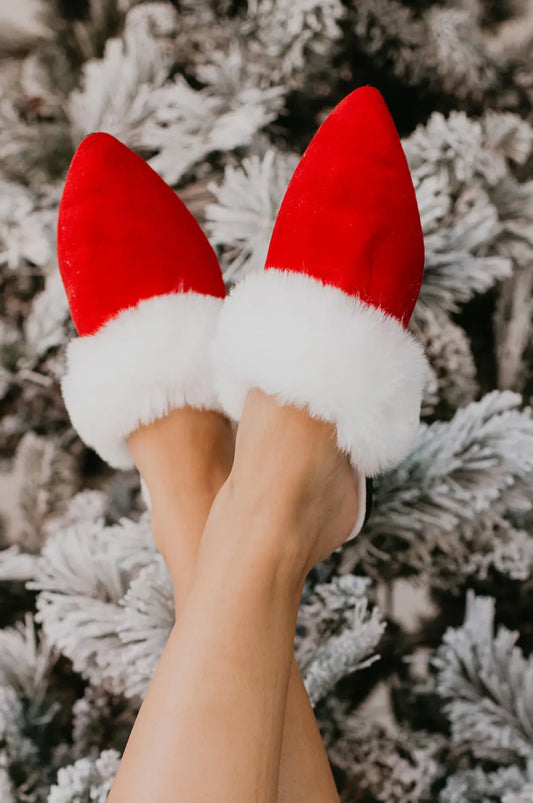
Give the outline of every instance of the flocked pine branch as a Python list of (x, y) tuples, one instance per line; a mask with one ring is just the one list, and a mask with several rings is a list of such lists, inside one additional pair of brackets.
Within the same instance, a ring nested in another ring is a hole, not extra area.
[(453, 743), (458, 750), (470, 753), (476, 758), (489, 760), (506, 765), (516, 761), (520, 765), (533, 759), (533, 658), (526, 659), (517, 644), (518, 634), (501, 625), (494, 635), (495, 602), (492, 598), (477, 597), (469, 591), (464, 624), (460, 628), (448, 630), (434, 660), (438, 672), (437, 689), (446, 701), (446, 712), (450, 720)]
[(452, 112), (447, 118), (434, 112), (425, 126), (419, 126), (403, 143), (410, 166), (419, 204), (426, 243), (426, 271), (420, 302), (437, 305), (441, 309), (452, 310), (476, 293), (485, 291), (496, 281), (508, 276), (515, 261), (517, 243), (523, 238), (509, 220), (511, 207), (514, 215), (528, 215), (531, 193), (512, 178), (512, 166), (526, 162), (533, 145), (533, 129), (517, 115), (487, 112), (480, 120), (469, 119), (463, 112)]
[[(7, 178), (20, 182), (21, 186), (41, 187), (52, 178), (56, 179), (62, 166), (66, 166), (66, 158), (71, 151), (69, 140), (69, 126), (63, 114), (60, 119), (53, 117), (47, 122), (40, 120), (38, 125), (32, 124), (24, 112), (29, 98), (19, 91), (3, 91), (5, 85), (3, 80), (0, 89), (0, 163)], [(4, 70), (2, 77), (6, 76)]]
[(151, 160), (152, 165), (168, 183), (175, 184), (187, 170), (214, 151), (224, 151), (249, 144), (256, 132), (277, 116), (283, 104), (286, 88), (272, 83), (272, 73), (256, 71), (246, 48), (247, 38), (235, 38), (225, 51), (210, 50), (209, 61), (197, 67), (195, 73), (203, 88), (193, 88), (180, 73), (172, 80), (166, 80), (173, 60), (168, 38), (177, 32), (180, 22), (169, 4), (151, 3), (133, 8), (128, 14), (122, 38), (108, 40), (103, 58), (85, 64), (82, 88), (73, 92), (69, 104), (69, 113), (76, 141), (92, 130), (104, 130), (117, 136), (128, 145), (156, 153)]
[(215, 201), (206, 207), (207, 230), (212, 244), (220, 249), (225, 279), (232, 282), (237, 280), (246, 273), (263, 268), (274, 223), (283, 195), (298, 161), (298, 155), (282, 152), (271, 148), (262, 156), (255, 155), (245, 158), (239, 167), (226, 166), (222, 182), (218, 185), (212, 183), (209, 187), (215, 197)]
[(116, 136), (131, 147), (139, 143), (139, 130), (154, 111), (153, 92), (165, 81), (172, 63), (171, 39), (175, 34), (178, 27), (177, 15), (171, 4), (159, 2), (136, 5), (128, 12), (122, 36), (107, 40), (103, 57), (87, 61), (83, 68), (80, 88), (73, 90), (68, 99), (67, 113), (70, 121), (74, 145), (92, 131), (106, 131)]
[(170, 634), (174, 621), (174, 603), (172, 586), (168, 572), (160, 556), (156, 560), (142, 569), (132, 582), (122, 602), (122, 609), (118, 624), (118, 631), (122, 646), (121, 661), (128, 670), (124, 673), (123, 692), (130, 697), (144, 694)]
[(469, 341), (464, 329), (454, 323), (447, 314), (436, 307), (421, 305), (411, 323), (411, 328), (424, 348), (437, 382), (437, 401), (452, 410), (472, 402), (477, 394), (476, 368)]
[(380, 803), (426, 803), (432, 800), (432, 787), (442, 776), (445, 771), (441, 761), (444, 756), (445, 738), (439, 735), (402, 729), (395, 733), (377, 723), (370, 721), (334, 698), (327, 698), (320, 722), (330, 761), (343, 772), (345, 779), (341, 798), (343, 802), (350, 803), (363, 795)]
[(3, 767), (0, 770), (0, 799), (6, 803), (16, 803), (14, 787), (9, 776), (9, 772)]
[[(526, 776), (523, 770), (514, 767), (504, 767), (491, 771), (485, 771), (480, 767), (461, 771), (450, 776), (439, 796), (439, 803), (523, 803), (520, 797), (520, 792), (526, 784)], [(513, 792), (518, 792), (517, 798)]]
[(154, 91), (151, 97), (155, 109), (143, 127), (141, 138), (142, 147), (159, 151), (149, 162), (169, 184), (175, 184), (195, 164), (215, 151), (230, 151), (239, 146), (249, 145), (260, 130), (277, 117), (284, 103), (286, 89), (279, 85), (270, 85), (270, 80), (251, 75), (245, 49), (235, 45), (217, 61), (214, 55), (211, 63), (199, 70), (199, 77), (205, 85), (202, 89), (194, 90), (182, 76)]
[(139, 569), (152, 561), (155, 549), (148, 524), (124, 520), (118, 525), (105, 527), (102, 520), (88, 521), (61, 528), (49, 537), (43, 549), (35, 580), (29, 585), (38, 591), (36, 620), (40, 622), (48, 639), (58, 650), (71, 659), (75, 670), (95, 684), (100, 684), (111, 693), (122, 693), (131, 667), (124, 661), (122, 645), (118, 632), (123, 612), (121, 602), (133, 577), (138, 573)]
[[(411, 169), (420, 209), (426, 244), (426, 270), (419, 304), (453, 311), (476, 293), (484, 292), (496, 282), (509, 276), (512, 269), (523, 262), (524, 239), (533, 240), (533, 226), (531, 222), (531, 189), (513, 179), (511, 168), (528, 160), (533, 144), (533, 128), (515, 114), (487, 112), (480, 120), (469, 119), (464, 113), (453, 112), (446, 118), (435, 112), (425, 126), (420, 126), (403, 143)], [(521, 218), (524, 225), (519, 229), (513, 225), (513, 219)]]
[(0, 16), (0, 25), (2, 32), (0, 36), (0, 47), (3, 53), (15, 53), (37, 46), (44, 40), (50, 37), (50, 33), (42, 16), (44, 8), (39, 0), (22, 0), (17, 5), (17, 14), (13, 13), (8, 4), (1, 9)]
[(508, 257), (478, 253), (481, 247), (484, 251), (495, 240), (500, 230), (496, 209), (483, 189), (474, 185), (463, 192), (456, 201), (453, 211), (454, 217), (449, 224), (425, 235), (426, 258), (424, 278), (418, 304), (451, 312), (457, 311), (460, 305), (468, 301), (476, 294), (485, 292), (498, 281), (511, 276), (512, 262)]
[(351, 18), (358, 47), (372, 57), (374, 62), (386, 67), (396, 76), (409, 84), (428, 86), (472, 100), (479, 100), (500, 83), (502, 70), (497, 53), (491, 51), (481, 26), (479, 3), (429, 5), (421, 14), (398, 0), (353, 0)]
[(43, 198), (20, 184), (0, 178), (0, 266), (5, 265), (12, 270), (32, 266), (44, 269), (53, 264), (55, 241), (55, 230), (57, 211), (55, 205), (55, 193), (47, 193)]
[(44, 638), (37, 635), (29, 613), (25, 622), (13, 627), (0, 630), (0, 766), (4, 772), (0, 777), (0, 790), (6, 793), (6, 803), (11, 800), (32, 803), (44, 803), (44, 795), (54, 763), (54, 742), (57, 737), (55, 722), (62, 704), (60, 695), (50, 682), (50, 676), (58, 656)]
[(8, 580), (15, 581), (26, 581), (33, 578), (36, 570), (38, 556), (28, 553), (22, 551), (18, 545), (12, 545), (11, 547), (0, 550), (0, 581)]
[(273, 83), (283, 82), (290, 90), (299, 87), (313, 76), (328, 68), (332, 55), (337, 52), (338, 42), (342, 35), (341, 24), (346, 15), (345, 6), (338, 0), (297, 0), (289, 4), (286, 0), (253, 0), (239, 7), (227, 2), (214, 4), (206, 0), (184, 0), (180, 4), (182, 34), (179, 38), (179, 52), (193, 74), (200, 67), (227, 56), (236, 45), (244, 50), (250, 71)]
[(525, 358), (525, 353), (530, 344), (533, 327), (533, 267), (529, 265), (517, 269), (512, 277), (502, 283), (495, 315), (495, 334), (498, 371), (498, 383), (500, 387), (522, 390), (532, 374)]
[[(439, 386), (439, 377), (436, 370), (432, 366), (430, 360), (426, 364), (426, 377), (423, 391), (421, 407), (421, 418), (424, 419), (433, 415), (439, 403), (439, 391), (443, 388)], [(415, 320), (411, 319), (411, 326), (414, 330)], [(426, 349), (427, 343), (424, 347)]]
[(518, 793), (510, 792), (506, 793), (502, 799), (502, 803), (533, 803), (533, 783), (527, 783)]
[(105, 750), (95, 759), (81, 758), (73, 764), (59, 769), (56, 783), (51, 788), (45, 803), (99, 803), (105, 803), (118, 768), (120, 757), (116, 750)]
[[(341, 569), (348, 572), (361, 561), (366, 570), (378, 576), (417, 572), (432, 577), (435, 553), (453, 553), (461, 536), (461, 529), (486, 515), (520, 483), (530, 481), (533, 468), (533, 422), (529, 408), (520, 410), (521, 396), (508, 391), (488, 393), (482, 400), (459, 410), (450, 421), (421, 426), (414, 449), (398, 468), (381, 478), (376, 490), (375, 508), (362, 536), (346, 545), (341, 555)], [(475, 550), (478, 544), (471, 544), (470, 548)]]
[(58, 347), (67, 341), (66, 324), (69, 319), (69, 311), (67, 299), (63, 284), (57, 269), (47, 277), (45, 289), (34, 298), (31, 311), (25, 323), (25, 336), (28, 356), (42, 357), (51, 348)]
[[(35, 581), (29, 586), (39, 591), (36, 619), (42, 626), (47, 638), (66, 656), (71, 659), (74, 669), (94, 683), (100, 683), (111, 692), (120, 691), (113, 679), (109, 677), (109, 664), (115, 652), (121, 648), (116, 630), (120, 611), (118, 603), (125, 592), (129, 579), (105, 554), (105, 544), (99, 536), (101, 528), (96, 524), (65, 531), (50, 539), (43, 550), (41, 563)], [(94, 554), (95, 549), (99, 549), (99, 555)]]
[(31, 429), (19, 441), (9, 476), (3, 479), (5, 489), (13, 503), (5, 516), (4, 525), (5, 529), (4, 538), (11, 544), (16, 544), (28, 551), (36, 552), (45, 537), (47, 517), (61, 513), (78, 485), (78, 465), (75, 456), (63, 448), (58, 438), (37, 436)]
[(102, 684), (107, 692), (135, 697), (144, 693), (172, 626), (174, 608), (172, 590), (167, 571), (156, 553), (148, 522), (144, 520), (138, 523), (124, 519), (117, 525), (105, 527), (102, 518), (106, 504), (105, 494), (88, 490), (76, 496), (64, 515), (51, 526), (48, 540), (42, 551), (35, 579), (29, 586), (40, 591), (37, 602), (37, 615), (50, 639), (64, 654), (71, 658), (76, 669), (94, 684)]
[(513, 276), (503, 282), (500, 291), (495, 316), (495, 336), (499, 386), (521, 390), (531, 376), (531, 370), (524, 357), (532, 339), (533, 327), (533, 181), (520, 184), (513, 177), (509, 177), (495, 189), (494, 196), (503, 224), (503, 232), (500, 238), (500, 251), (509, 254), (516, 266)]
[(36, 745), (25, 731), (26, 722), (24, 709), (22, 700), (13, 688), (9, 686), (0, 685), (0, 766), (3, 771), (0, 776), (0, 790), (7, 792), (6, 803), (18, 803), (19, 799), (17, 786), (23, 788), (19, 790), (24, 793), (32, 803), (40, 803), (44, 802), (43, 793), (43, 770), (39, 766), (39, 753)]
[(122, 754), (133, 725), (139, 707), (133, 702), (122, 697), (108, 694), (100, 687), (88, 685), (84, 691), (83, 696), (77, 699), (72, 706), (72, 747), (70, 751), (74, 760), (81, 758), (96, 759), (103, 749), (115, 749)]
[[(77, 5), (74, 0), (67, 7), (55, 4), (42, 3), (43, 9), (40, 16), (48, 24), (48, 32), (53, 35), (53, 41), (42, 56), (38, 50), (37, 53), (46, 66), (52, 57), (59, 63), (55, 63), (51, 78), (56, 91), (64, 96), (71, 90), (76, 80), (79, 67), (85, 62), (100, 55), (108, 38), (114, 36), (124, 23), (124, 16), (133, 5), (137, 4), (139, 0), (89, 0), (85, 3)], [(70, 58), (65, 59), (65, 50)]]
[(25, 716), (29, 720), (37, 720), (41, 723), (54, 716), (56, 706), (47, 701), (47, 689), (50, 673), (58, 657), (55, 651), (45, 638), (37, 636), (30, 615), (27, 615), (25, 622), (14, 627), (0, 630), (0, 685), (12, 687), (27, 703)]
[(334, 45), (341, 34), (340, 22), (346, 17), (346, 11), (342, 3), (337, 0), (298, 0), (288, 3), (284, 0), (252, 0), (248, 5), (242, 26), (243, 35), (253, 36), (250, 43), (251, 56), (259, 63), (263, 62), (275, 80), (284, 79), (290, 87), (300, 84), (313, 66), (314, 56), (323, 56), (331, 53)]
[(379, 610), (375, 607), (370, 610), (367, 595), (368, 579), (349, 575), (345, 577), (334, 577), (330, 583), (316, 584), (311, 595), (303, 602), (298, 615), (298, 625), (306, 633), (298, 638), (296, 644), (296, 655), (311, 702), (316, 703), (326, 695), (340, 679), (355, 671), (366, 667), (379, 658), (374, 651), (385, 629), (385, 625), (380, 616)]
[[(522, 483), (514, 487), (494, 504), (483, 516), (475, 517), (469, 522), (464, 522), (449, 534), (433, 544), (431, 556), (423, 553), (406, 556), (405, 564), (410, 565), (408, 573), (421, 571), (425, 581), (429, 581), (432, 588), (454, 594), (459, 592), (471, 583), (498, 582), (498, 578), (523, 582), (529, 577), (533, 568), (533, 538), (528, 530), (520, 528), (515, 522), (517, 505), (522, 512), (531, 510), (529, 483)], [(373, 559), (387, 561), (389, 555), (376, 553)], [(399, 569), (395, 565), (391, 573)], [(407, 571), (404, 563), (403, 571)]]
[(47, 531), (51, 534), (70, 525), (84, 524), (90, 522), (92, 523), (103, 519), (106, 515), (107, 503), (107, 497), (106, 492), (86, 489), (74, 495), (69, 501), (65, 509), (60, 516), (48, 520)]
[(419, 126), (403, 142), (409, 164), (417, 183), (435, 174), (435, 166), (440, 165), (444, 172), (446, 181), (455, 192), (466, 187), (466, 182), (481, 182), (488, 187), (495, 188), (509, 173), (509, 166), (525, 164), (530, 154), (533, 143), (533, 131), (530, 124), (515, 114), (488, 111), (479, 119), (470, 118), (463, 112), (453, 111), (446, 117), (438, 112), (432, 113), (427, 123)]
[(329, 637), (342, 631), (349, 623), (355, 604), (361, 600), (368, 600), (370, 584), (369, 578), (353, 575), (342, 577), (333, 577), (331, 581), (317, 583), (311, 588), (305, 587), (298, 615), (298, 623), (295, 647), (295, 655), (301, 667), (305, 667), (312, 659), (317, 648), (325, 643)]
[[(453, 589), (452, 573), (462, 579), (462, 584), (469, 575), (484, 582), (493, 572), (510, 579), (523, 582), (527, 580), (533, 571), (533, 535), (527, 530), (518, 528), (510, 521), (511, 515), (503, 516), (496, 505), (496, 510), (484, 517), (482, 521), (473, 523), (469, 532), (462, 531), (465, 550), (457, 555), (450, 561), (449, 573), (442, 571), (443, 585), (447, 576)], [(529, 484), (524, 490), (524, 497), (529, 504)]]

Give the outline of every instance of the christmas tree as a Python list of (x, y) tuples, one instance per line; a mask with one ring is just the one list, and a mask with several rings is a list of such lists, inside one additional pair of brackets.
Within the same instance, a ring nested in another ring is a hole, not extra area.
[(66, 343), (74, 333), (55, 257), (55, 225), (64, 176), (79, 140), (96, 129), (110, 132), (149, 161), (195, 213), (219, 254), (228, 286), (262, 267), (278, 206), (300, 155), (328, 111), (351, 89), (369, 83), (381, 89), (399, 129), (415, 185), (425, 237), (426, 267), (422, 291), (410, 326), (425, 347), (430, 362), (417, 445), (404, 462), (376, 482), (374, 512), (363, 533), (309, 573), (302, 598), (294, 650), (322, 731), (342, 800), (388, 803), (533, 803), (533, 639), (530, 613), (533, 561), (533, 418), (529, 405), (533, 388), (533, 77), (533, 15), (528, 0), (425, 0), (184, 0), (137, 3), (133, 0), (21, 0), (3, 3), (0, 15), (0, 798), (3, 803), (104, 803), (138, 707), (173, 623), (172, 585), (154, 546), (136, 472), (113, 472), (80, 442), (70, 425), (59, 391)]

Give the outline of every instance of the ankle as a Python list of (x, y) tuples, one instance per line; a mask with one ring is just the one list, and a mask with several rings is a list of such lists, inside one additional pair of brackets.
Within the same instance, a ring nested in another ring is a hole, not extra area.
[(201, 465), (197, 460), (179, 461), (179, 466), (165, 476), (151, 477), (150, 483), (146, 482), (149, 496), (149, 506), (153, 525), (161, 529), (167, 526), (173, 527), (176, 521), (204, 518), (204, 524), (212, 503), (218, 492), (228, 477), (229, 469), (225, 461), (215, 454), (209, 464)]
[(201, 536), (214, 498), (229, 474), (233, 457), (234, 441), (232, 427), (228, 419), (217, 412), (183, 408), (173, 411), (163, 418), (136, 430), (128, 439), (128, 446), (148, 492), (153, 538), (169, 570), (176, 595), (180, 595), (182, 584), (188, 587), (196, 563)]
[(207, 559), (208, 553), (221, 570), (230, 573), (239, 566), (255, 571), (256, 566), (264, 576), (279, 577), (281, 582), (292, 588), (302, 587), (308, 570), (308, 548), (302, 525), (292, 504), (281, 501), (270, 493), (270, 489), (250, 478), (246, 484), (236, 481), (232, 472), (219, 492), (212, 506), (202, 539), (200, 557)]
[(184, 408), (173, 411), (163, 418), (140, 428), (131, 434), (128, 440), (128, 447), (150, 494), (151, 508), (179, 506), (184, 500), (201, 495), (214, 497), (229, 473), (233, 459), (234, 441), (232, 426), (228, 419), (217, 412)]

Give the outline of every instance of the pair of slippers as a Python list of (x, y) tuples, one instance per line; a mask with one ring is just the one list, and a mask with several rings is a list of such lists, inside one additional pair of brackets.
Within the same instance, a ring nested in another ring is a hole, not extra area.
[(79, 146), (69, 170), (58, 213), (58, 261), (78, 336), (69, 343), (62, 392), (71, 420), (83, 441), (115, 468), (134, 466), (125, 441), (134, 430), (184, 406), (219, 411), (238, 421), (249, 389), (256, 387), (335, 425), (339, 449), (348, 455), (359, 485), (362, 502), (350, 539), (361, 530), (370, 508), (369, 479), (401, 461), (411, 448), (417, 432), (426, 369), (423, 350), (406, 329), (421, 287), (424, 259), (423, 239), (417, 205), (409, 170), (394, 123), (378, 90), (366, 86), (351, 93), (331, 112), (310, 143), (292, 177), (276, 219), (264, 270), (247, 276), (227, 294), (218, 260), (204, 233), (178, 197), (144, 161), (111, 136), (103, 133), (90, 134)]

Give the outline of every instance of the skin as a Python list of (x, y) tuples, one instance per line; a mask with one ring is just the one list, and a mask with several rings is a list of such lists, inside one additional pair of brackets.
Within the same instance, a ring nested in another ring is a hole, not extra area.
[(279, 405), (275, 399), (255, 389), (248, 396), (234, 447), (230, 423), (217, 413), (183, 409), (129, 436), (129, 449), (150, 491), (154, 538), (168, 566), (175, 590), (176, 622), (135, 723), (109, 798), (109, 803), (176, 803), (252, 803), (288, 802), (325, 803), (339, 800), (314, 715), (292, 652), (299, 601), (307, 571), (345, 541), (357, 516), (357, 492), (347, 458), (337, 451), (334, 428), (293, 407)]

